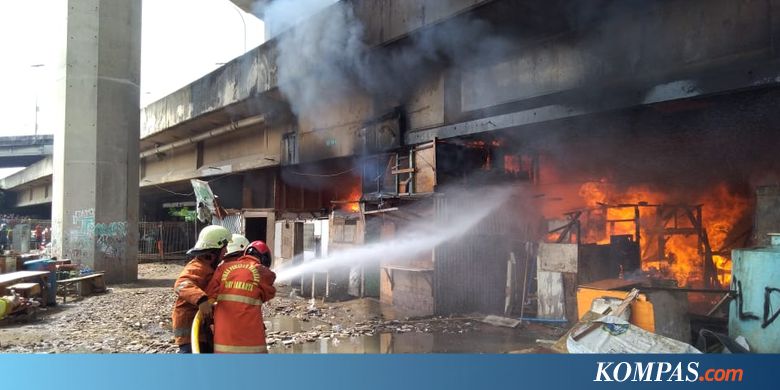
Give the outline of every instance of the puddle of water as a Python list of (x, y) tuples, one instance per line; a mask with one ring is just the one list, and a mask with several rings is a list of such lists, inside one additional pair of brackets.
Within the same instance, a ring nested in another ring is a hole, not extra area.
[[(337, 339), (322, 339), (312, 342), (297, 344), (287, 347), (280, 345), (274, 345), (269, 348), (271, 353), (288, 354), (335, 354), (339, 353), (360, 354), (413, 353), (505, 353), (535, 346), (536, 335), (526, 333), (521, 330), (504, 328), (486, 327), (481, 330), (462, 333), (424, 333), (418, 332), (396, 333), (384, 333)], [(303, 322), (293, 317), (278, 316), (272, 319), (270, 329), (294, 332), (305, 331), (318, 324), (310, 322)]]
[(274, 316), (269, 319), (264, 320), (267, 332), (277, 331), (275, 332), (285, 331), (293, 333), (304, 332), (309, 331), (318, 325), (324, 324), (324, 323), (316, 320), (304, 321), (294, 317), (288, 316)]

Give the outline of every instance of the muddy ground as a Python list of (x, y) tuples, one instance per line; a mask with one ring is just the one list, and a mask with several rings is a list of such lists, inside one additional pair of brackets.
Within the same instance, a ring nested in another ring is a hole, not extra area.
[[(480, 322), (481, 316), (475, 315), (456, 318), (406, 318), (372, 299), (359, 299), (343, 302), (325, 302), (294, 296), (288, 286), (279, 286), (278, 297), (264, 305), (264, 316), (268, 326), (267, 339), (271, 353), (386, 353), (475, 352), (480, 353), (549, 352), (536, 341), (557, 339), (565, 329), (536, 325), (522, 325), (516, 329), (497, 327)], [(139, 282), (132, 284), (110, 286), (108, 293), (75, 300), (71, 298), (63, 305), (61, 297), (56, 307), (39, 309), (36, 318), (7, 319), (0, 322), (0, 353), (173, 353), (177, 349), (172, 338), (170, 314), (175, 297), (172, 289), (173, 283), (183, 267), (183, 263), (155, 263), (139, 265)]]

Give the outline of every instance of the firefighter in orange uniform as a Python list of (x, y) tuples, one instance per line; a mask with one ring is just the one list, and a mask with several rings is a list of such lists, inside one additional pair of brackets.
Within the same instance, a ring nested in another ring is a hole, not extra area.
[(254, 241), (247, 248), (244, 255), (236, 260), (223, 263), (216, 271), (207, 289), (210, 297), (217, 300), (214, 309), (214, 353), (267, 353), (265, 330), (262, 313), (262, 304), (275, 296), (276, 290), (273, 286), (276, 275), (268, 268), (271, 264), (270, 250), (263, 241)]
[[(174, 284), (174, 290), (177, 296), (172, 315), (172, 323), (175, 341), (179, 348), (179, 353), (192, 353), (190, 336), (193, 320), (199, 309), (207, 319), (212, 313), (212, 306), (205, 291), (214, 273), (215, 268), (225, 254), (227, 245), (231, 239), (231, 233), (224, 227), (212, 225), (206, 227), (201, 231), (194, 247), (186, 253), (193, 258), (186, 266)], [(201, 352), (210, 352), (210, 347), (204, 340), (200, 340)]]

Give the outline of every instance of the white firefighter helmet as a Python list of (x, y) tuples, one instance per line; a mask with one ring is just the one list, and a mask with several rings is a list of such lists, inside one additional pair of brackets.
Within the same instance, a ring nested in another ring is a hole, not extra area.
[(242, 235), (238, 234), (232, 234), (232, 240), (227, 246), (227, 251), (226, 256), (237, 252), (243, 253), (244, 251), (250, 243), (246, 237)]
[(211, 225), (202, 229), (195, 245), (189, 252), (195, 252), (213, 249), (220, 249), (231, 242), (231, 234), (229, 230), (221, 226)]

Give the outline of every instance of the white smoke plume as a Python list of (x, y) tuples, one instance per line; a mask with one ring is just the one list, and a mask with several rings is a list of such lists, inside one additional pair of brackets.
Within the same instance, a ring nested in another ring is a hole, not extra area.
[(414, 88), (434, 70), (441, 66), (456, 67), (472, 62), (495, 58), (507, 48), (507, 42), (492, 33), (489, 25), (480, 20), (470, 19), (460, 20), (456, 23), (443, 23), (416, 33), (406, 43), (374, 51), (366, 42), (365, 26), (354, 13), (352, 1), (314, 0), (273, 0), (257, 11), (269, 24), (288, 28), (277, 36), (278, 57), (277, 61), (279, 88), (289, 100), (293, 113), (314, 116), (322, 102), (338, 100), (355, 91), (364, 92), (376, 102), (401, 104)]

